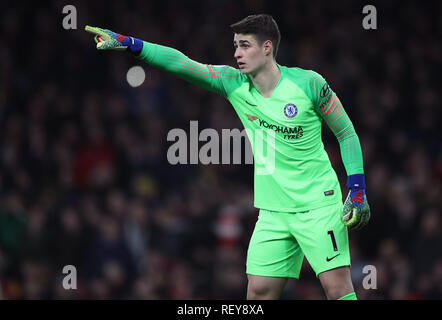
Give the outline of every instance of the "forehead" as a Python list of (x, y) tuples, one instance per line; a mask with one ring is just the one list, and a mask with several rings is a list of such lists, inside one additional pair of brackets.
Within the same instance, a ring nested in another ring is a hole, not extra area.
[(238, 34), (236, 33), (235, 32), (233, 41), (239, 43), (241, 41), (248, 41), (250, 43), (255, 43), (257, 42), (254, 36), (255, 35), (249, 34)]

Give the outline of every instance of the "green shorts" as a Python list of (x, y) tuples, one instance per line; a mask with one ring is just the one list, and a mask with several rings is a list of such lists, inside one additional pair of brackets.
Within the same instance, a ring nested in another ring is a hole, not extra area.
[(261, 209), (248, 249), (247, 258), (246, 273), (251, 275), (294, 278), (298, 279), (303, 261), (304, 255), (318, 277), (321, 272), (344, 266), (350, 266), (350, 257), (347, 227), (341, 222), (343, 203), (331, 205), (307, 211), (291, 213), (270, 211)]

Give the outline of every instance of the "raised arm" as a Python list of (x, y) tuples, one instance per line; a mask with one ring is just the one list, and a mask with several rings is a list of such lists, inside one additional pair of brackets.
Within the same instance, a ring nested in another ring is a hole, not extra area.
[(235, 69), (225, 65), (215, 66), (200, 63), (190, 59), (183, 53), (173, 48), (151, 43), (132, 37), (127, 37), (109, 30), (95, 27), (86, 26), (85, 30), (95, 35), (94, 39), (97, 44), (97, 49), (102, 50), (112, 50), (129, 51), (134, 54), (137, 58), (155, 67), (175, 74), (181, 78), (204, 89), (212, 91), (226, 97), (227, 93), (223, 83), (223, 78), (228, 78), (235, 75)]
[(200, 63), (191, 59), (181, 52), (175, 49), (168, 47), (143, 41), (143, 47), (141, 53), (136, 57), (139, 59), (155, 67), (172, 73), (189, 82), (199, 86), (200, 87), (217, 93), (223, 96), (226, 96), (226, 91), (223, 84), (222, 78), (233, 75), (233, 68), (222, 65), (214, 66)]

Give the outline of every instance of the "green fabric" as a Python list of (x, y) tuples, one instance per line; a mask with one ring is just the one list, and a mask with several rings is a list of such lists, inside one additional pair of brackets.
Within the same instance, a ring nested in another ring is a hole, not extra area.
[[(200, 63), (192, 60), (178, 50), (168, 47), (143, 41), (143, 49), (137, 58), (146, 62), (149, 64), (162, 70), (170, 72), (189, 82), (199, 86), (204, 89), (212, 91), (226, 97), (227, 90), (231, 91), (235, 89), (235, 85), (238, 86), (245, 80), (241, 76), (239, 70), (223, 65), (214, 66)], [(227, 88), (223, 87), (227, 84)]]
[(305, 256), (317, 277), (323, 272), (340, 267), (351, 265), (349, 248), (348, 233), (347, 229), (341, 221), (342, 204), (338, 203), (333, 205), (296, 213), (280, 212), (265, 210), (261, 209), (249, 245), (247, 254), (246, 273), (261, 276), (286, 277), (298, 279), (304, 257)]
[(286, 212), (294, 212), (308, 210), (342, 202), (342, 197), (339, 182), (330, 162), (321, 138), (322, 120), (326, 122), (339, 141), (342, 159), (348, 175), (352, 174), (363, 173), (362, 153), (359, 141), (352, 124), (337, 97), (320, 75), (312, 71), (278, 65), (282, 73), (279, 81), (270, 98), (263, 97), (255, 88), (249, 77), (243, 74), (237, 69), (227, 66), (212, 66), (193, 61), (177, 50), (143, 41), (143, 49), (138, 58), (159, 69), (171, 72), (184, 79), (205, 89), (218, 93), (230, 101), (243, 124), (249, 138), (254, 156), (255, 171), (254, 176), (255, 207), (263, 209)]
[(355, 292), (351, 292), (353, 293), (350, 293), (338, 299), (339, 300), (358, 300)]
[(340, 147), (342, 160), (345, 168), (348, 175), (364, 173), (362, 152), (359, 139), (356, 133), (353, 125), (337, 96), (332, 90), (324, 78), (316, 72), (309, 70), (304, 70), (297, 68), (291, 68), (299, 71), (291, 73), (291, 80), (299, 85), (306, 92), (313, 104), (315, 111), (321, 116), (338, 140)]

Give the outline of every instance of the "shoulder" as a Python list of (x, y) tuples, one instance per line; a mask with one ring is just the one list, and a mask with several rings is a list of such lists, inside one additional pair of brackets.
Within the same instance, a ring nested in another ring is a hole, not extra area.
[(310, 96), (315, 97), (318, 93), (322, 96), (328, 94), (331, 90), (329, 85), (323, 76), (317, 72), (313, 70), (308, 70), (296, 67), (292, 68), (288, 68), (289, 78), (293, 81), (305, 91)]
[(212, 78), (216, 78), (220, 77), (225, 78), (230, 78), (241, 81), (242, 81), (248, 78), (240, 72), (240, 70), (227, 65), (216, 65), (206, 64), (206, 66), (209, 71), (209, 73)]
[(236, 69), (228, 65), (219, 65), (205, 64), (206, 68), (207, 67), (211, 74), (212, 75), (216, 74), (225, 75), (240, 76), (241, 74), (240, 70), (238, 69)]
[(288, 78), (298, 84), (303, 84), (310, 85), (314, 83), (321, 83), (325, 81), (321, 74), (313, 70), (301, 69), (303, 68), (297, 67), (283, 67), (286, 69)]
[(227, 65), (216, 65), (214, 66), (208, 65), (209, 70), (212, 77), (219, 77), (221, 80), (226, 91), (226, 94), (229, 95), (238, 88), (242, 86), (246, 82), (248, 82), (248, 77), (241, 72), (240, 70)]

